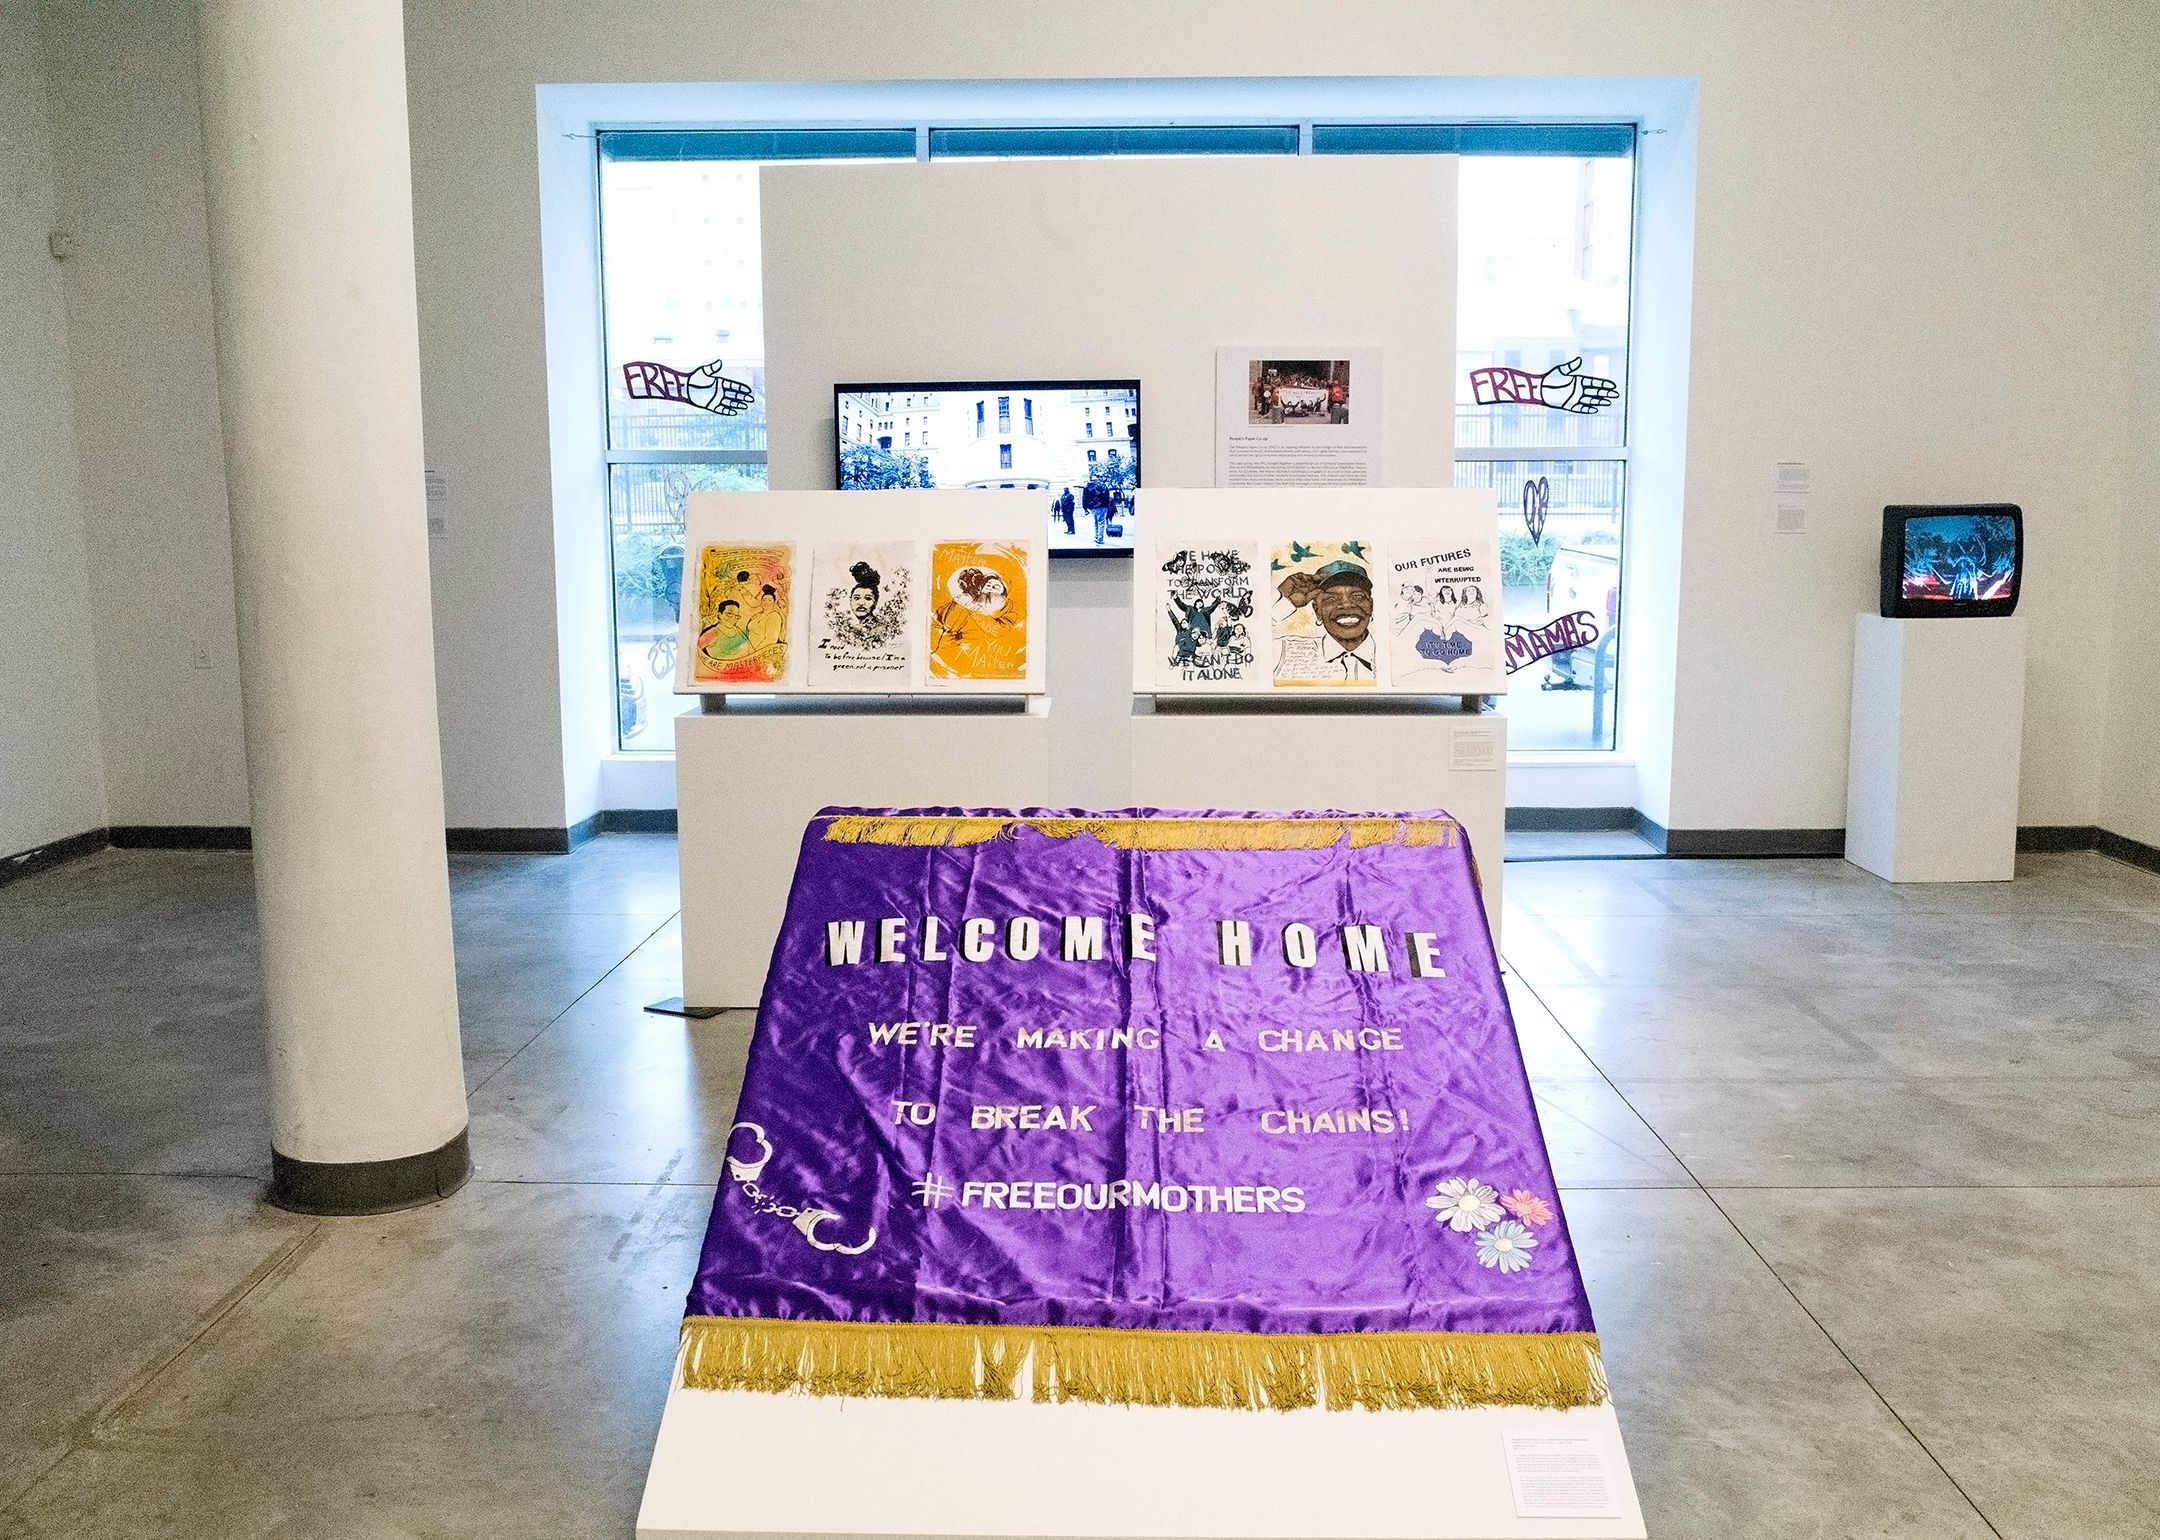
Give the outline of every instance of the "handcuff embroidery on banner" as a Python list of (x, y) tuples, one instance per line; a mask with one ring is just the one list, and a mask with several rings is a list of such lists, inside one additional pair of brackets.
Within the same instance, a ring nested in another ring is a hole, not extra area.
[(775, 1151), (762, 1126), (748, 1121), (735, 1123), (730, 1131), (730, 1146), (735, 1133), (748, 1129), (760, 1149), (755, 1161), (741, 1160), (729, 1153), (726, 1157), (727, 1172), (753, 1204), (755, 1213), (772, 1215), (791, 1222), (814, 1249), (850, 1256), (859, 1255), (870, 1248), (877, 1236), (875, 1225), (870, 1226), (864, 1239), (853, 1247), (819, 1239), (816, 1230), (825, 1221), (839, 1221), (842, 1216), (828, 1209), (785, 1204), (763, 1190), (758, 1180)]

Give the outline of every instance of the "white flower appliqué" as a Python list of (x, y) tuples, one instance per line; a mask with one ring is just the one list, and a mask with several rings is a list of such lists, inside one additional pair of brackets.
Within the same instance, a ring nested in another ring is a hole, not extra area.
[(1427, 1206), (1436, 1210), (1436, 1221), (1459, 1233), (1480, 1230), (1502, 1219), (1502, 1210), (1496, 1201), (1496, 1190), (1473, 1179), (1456, 1178), (1439, 1182), (1434, 1196), (1425, 1200)]

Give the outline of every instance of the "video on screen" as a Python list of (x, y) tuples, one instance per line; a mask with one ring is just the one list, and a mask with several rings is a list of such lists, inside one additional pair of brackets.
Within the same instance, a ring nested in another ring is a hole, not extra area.
[(842, 490), (1019, 489), (1042, 492), (1048, 507), (1048, 549), (1053, 553), (1129, 554), (1134, 547), (1140, 444), (1139, 382), (1135, 380), (841, 385), (834, 390), (839, 486)]
[(1950, 514), (1912, 517), (1905, 521), (1901, 595), (1907, 602), (1965, 604), (2009, 598), (2014, 594), (2019, 543), (2016, 521), (2007, 515)]

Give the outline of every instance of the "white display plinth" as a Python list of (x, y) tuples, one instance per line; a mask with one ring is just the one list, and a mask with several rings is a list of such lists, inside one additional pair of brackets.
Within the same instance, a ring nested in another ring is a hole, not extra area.
[(1506, 720), (1496, 713), (1466, 713), (1453, 704), (1404, 700), (1313, 703), (1241, 700), (1218, 703), (1137, 698), (1132, 723), (1132, 786), (1135, 805), (1156, 807), (1390, 813), (1444, 808), (1468, 832), (1495, 945), (1499, 943), (1505, 820)]
[(2001, 881), (2014, 876), (2025, 681), (2025, 623), (2022, 618), (1898, 619), (1862, 614), (1857, 617), (1845, 859), (1892, 882)]
[[(1237, 1537), (1241, 1540), (1590, 1537), (1639, 1540), (1645, 1531), (1612, 1406), (1561, 1411), (1509, 1408), (1396, 1412), (1264, 1412), (958, 1401), (857, 1399), (674, 1389), (667, 1400), (638, 1520), (638, 1540), (711, 1540), (747, 1536)], [(1506, 1435), (1586, 1435), (1596, 1440), (1618, 1518), (1520, 1518), (1504, 1455)]]
[(684, 997), (692, 1005), (755, 1008), (782, 920), (803, 833), (814, 814), (824, 806), (1043, 806), (1049, 802), (1049, 702), (1037, 696), (1022, 710), (980, 711), (952, 703), (913, 703), (884, 710), (835, 710), (769, 702), (680, 717), (676, 723)]

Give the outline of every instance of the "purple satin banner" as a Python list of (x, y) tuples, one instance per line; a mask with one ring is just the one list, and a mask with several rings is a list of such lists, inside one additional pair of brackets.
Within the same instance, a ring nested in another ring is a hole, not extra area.
[(1531, 1333), (1594, 1331), (1509, 1014), (1466, 840), (1438, 813), (1403, 815), (1449, 837), (1309, 848), (1147, 848), (1160, 834), (1055, 836), (1025, 822), (973, 843), (891, 843), (827, 837), (853, 822), (935, 818), (1208, 822), (1196, 839), (1264, 838), (1306, 814), (827, 809), (809, 826), (767, 983), (722, 1181), (687, 1310), (691, 1316), (1304, 1333), (1421, 1331)]

